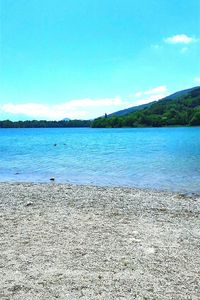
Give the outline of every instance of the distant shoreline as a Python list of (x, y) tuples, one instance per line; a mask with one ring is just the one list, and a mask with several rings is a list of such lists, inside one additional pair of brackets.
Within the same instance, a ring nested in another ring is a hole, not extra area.
[(130, 129), (155, 128), (181, 128), (179, 127), (187, 128), (191, 128), (200, 127), (200, 125), (172, 125), (154, 126), (130, 126), (112, 127), (100, 127), (82, 126), (34, 126), (36, 127), (28, 126), (23, 126), (23, 125), (18, 127), (17, 125), (12, 126), (12, 125), (3, 127), (5, 126), (3, 125), (4, 126), (0, 126), (0, 129), (62, 129), (71, 128), (75, 129), (75, 128), (79, 129), (83, 128), (92, 129)]
[(78, 127), (107, 128), (124, 128), (157, 127), (180, 126), (200, 126), (200, 112), (199, 108), (200, 102), (200, 87), (197, 86), (192, 88), (180, 91), (156, 101), (151, 102), (137, 106), (135, 106), (109, 114), (102, 115), (96, 118), (90, 118), (86, 120), (64, 118), (64, 119), (57, 121), (54, 120), (48, 121), (44, 119), (40, 120), (30, 120), (20, 121), (0, 120), (0, 127), (33, 128), (37, 127), (42, 128)]
[(22, 126), (18, 127), (17, 125), (15, 126), (4, 126), (6, 127), (0, 126), (0, 130), (3, 129), (77, 129), (85, 129), (83, 128), (90, 129), (130, 129), (141, 129), (156, 128), (154, 129), (163, 128), (200, 128), (200, 125), (172, 125), (154, 126), (132, 126), (114, 127), (100, 127), (82, 126), (42, 126), (34, 126), (36, 127), (26, 126), (27, 127)]

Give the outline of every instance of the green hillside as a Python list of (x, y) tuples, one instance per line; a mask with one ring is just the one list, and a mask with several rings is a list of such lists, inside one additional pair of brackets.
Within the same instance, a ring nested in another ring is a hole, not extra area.
[(133, 112), (122, 116), (102, 117), (94, 120), (92, 123), (92, 127), (115, 127), (113, 128), (122, 127), (150, 127), (173, 126), (195, 126), (200, 125), (200, 87), (196, 87), (187, 91), (186, 93), (179, 92), (158, 101), (150, 106), (138, 111)]

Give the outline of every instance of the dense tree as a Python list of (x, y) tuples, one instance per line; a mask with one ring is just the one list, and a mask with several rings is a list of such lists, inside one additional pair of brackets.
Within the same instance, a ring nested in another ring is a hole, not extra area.
[(40, 127), (48, 128), (52, 127), (53, 128), (80, 127), (107, 128), (130, 127), (150, 127), (173, 126), (200, 126), (200, 88), (196, 88), (187, 94), (176, 98), (170, 99), (164, 99), (154, 103), (149, 107), (144, 107), (143, 109), (132, 112), (125, 115), (118, 116), (114, 115), (108, 116), (106, 113), (104, 117), (98, 118), (93, 121), (88, 120), (50, 121), (42, 120), (38, 121), (34, 120), (30, 121), (23, 121), (13, 122), (9, 120), (0, 121), (0, 128), (42, 128)]
[(186, 95), (178, 97), (175, 99), (164, 99), (159, 101), (155, 103), (150, 106), (138, 111), (135, 111), (126, 115), (120, 116), (113, 116), (105, 118), (98, 118), (92, 122), (92, 127), (150, 127), (173, 126), (195, 126), (200, 125), (200, 88), (197, 88)]
[(20, 121), (14, 122), (7, 120), (3, 120), (5, 121), (0, 121), (0, 128), (58, 128), (77, 127), (90, 127), (91, 121), (87, 120), (78, 120), (60, 121), (51, 121), (41, 120), (39, 121), (35, 120), (29, 121), (31, 120), (24, 121)]

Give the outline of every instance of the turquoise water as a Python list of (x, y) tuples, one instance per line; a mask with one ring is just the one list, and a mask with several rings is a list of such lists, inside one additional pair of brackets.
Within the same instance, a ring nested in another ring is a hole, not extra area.
[(83, 184), (90, 184), (112, 186), (127, 186), (186, 192), (200, 192), (200, 127), (192, 128), (156, 128), (110, 129), (72, 128), (48, 129), (0, 129), (0, 181), (20, 181), (49, 182), (49, 177), (55, 177), (57, 182), (65, 182)]

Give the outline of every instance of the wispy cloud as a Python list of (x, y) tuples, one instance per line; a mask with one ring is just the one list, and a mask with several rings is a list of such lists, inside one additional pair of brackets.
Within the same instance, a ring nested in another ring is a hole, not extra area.
[(73, 100), (63, 103), (53, 105), (49, 104), (29, 103), (20, 104), (8, 103), (1, 105), (0, 108), (3, 112), (15, 115), (22, 115), (26, 116), (30, 118), (42, 119), (53, 120), (60, 120), (66, 117), (73, 119), (75, 118), (86, 119), (94, 118), (99, 116), (105, 113), (110, 113), (114, 111), (112, 110), (124, 108), (126, 102), (119, 97), (114, 98), (92, 99), (89, 98)]
[(167, 94), (167, 88), (165, 85), (161, 85), (147, 90), (136, 92), (138, 93), (133, 94), (129, 94), (127, 98), (122, 100), (123, 99), (119, 96), (113, 98), (91, 99), (93, 98), (77, 99), (71, 100), (63, 103), (55, 104), (47, 104), (33, 103), (29, 102), (21, 104), (22, 103), (7, 103), (0, 105), (0, 112), (15, 116), (15, 120), (19, 116), (23, 116), (28, 119), (37, 119), (56, 120), (60, 120), (64, 118), (77, 119), (92, 119), (98, 117), (102, 115), (111, 113), (115, 111), (130, 107), (131, 106), (143, 104), (154, 101), (164, 98)]
[(185, 34), (180, 34), (176, 35), (173, 36), (169, 37), (168, 37), (164, 39), (165, 43), (172, 44), (190, 44), (196, 42), (197, 42), (198, 39), (194, 37), (191, 37)]
[(156, 87), (143, 91), (139, 91), (132, 95), (131, 93), (129, 96), (130, 99), (131, 97), (134, 104), (135, 105), (139, 105), (149, 103), (149, 102), (156, 101), (165, 97), (166, 95), (167, 97), (167, 91), (168, 91), (166, 86), (165, 85), (161, 85), (161, 86)]
[(164, 93), (167, 91), (167, 87), (165, 85), (161, 85), (161, 86), (156, 87), (143, 92), (144, 94), (148, 95)]
[(132, 94), (129, 95), (129, 98), (132, 98), (133, 96), (137, 97), (141, 97), (143, 94), (143, 92), (139, 91), (140, 92), (136, 92), (134, 95)]
[(192, 80), (195, 80), (193, 81), (199, 84), (200, 84), (200, 77), (196, 77)]

